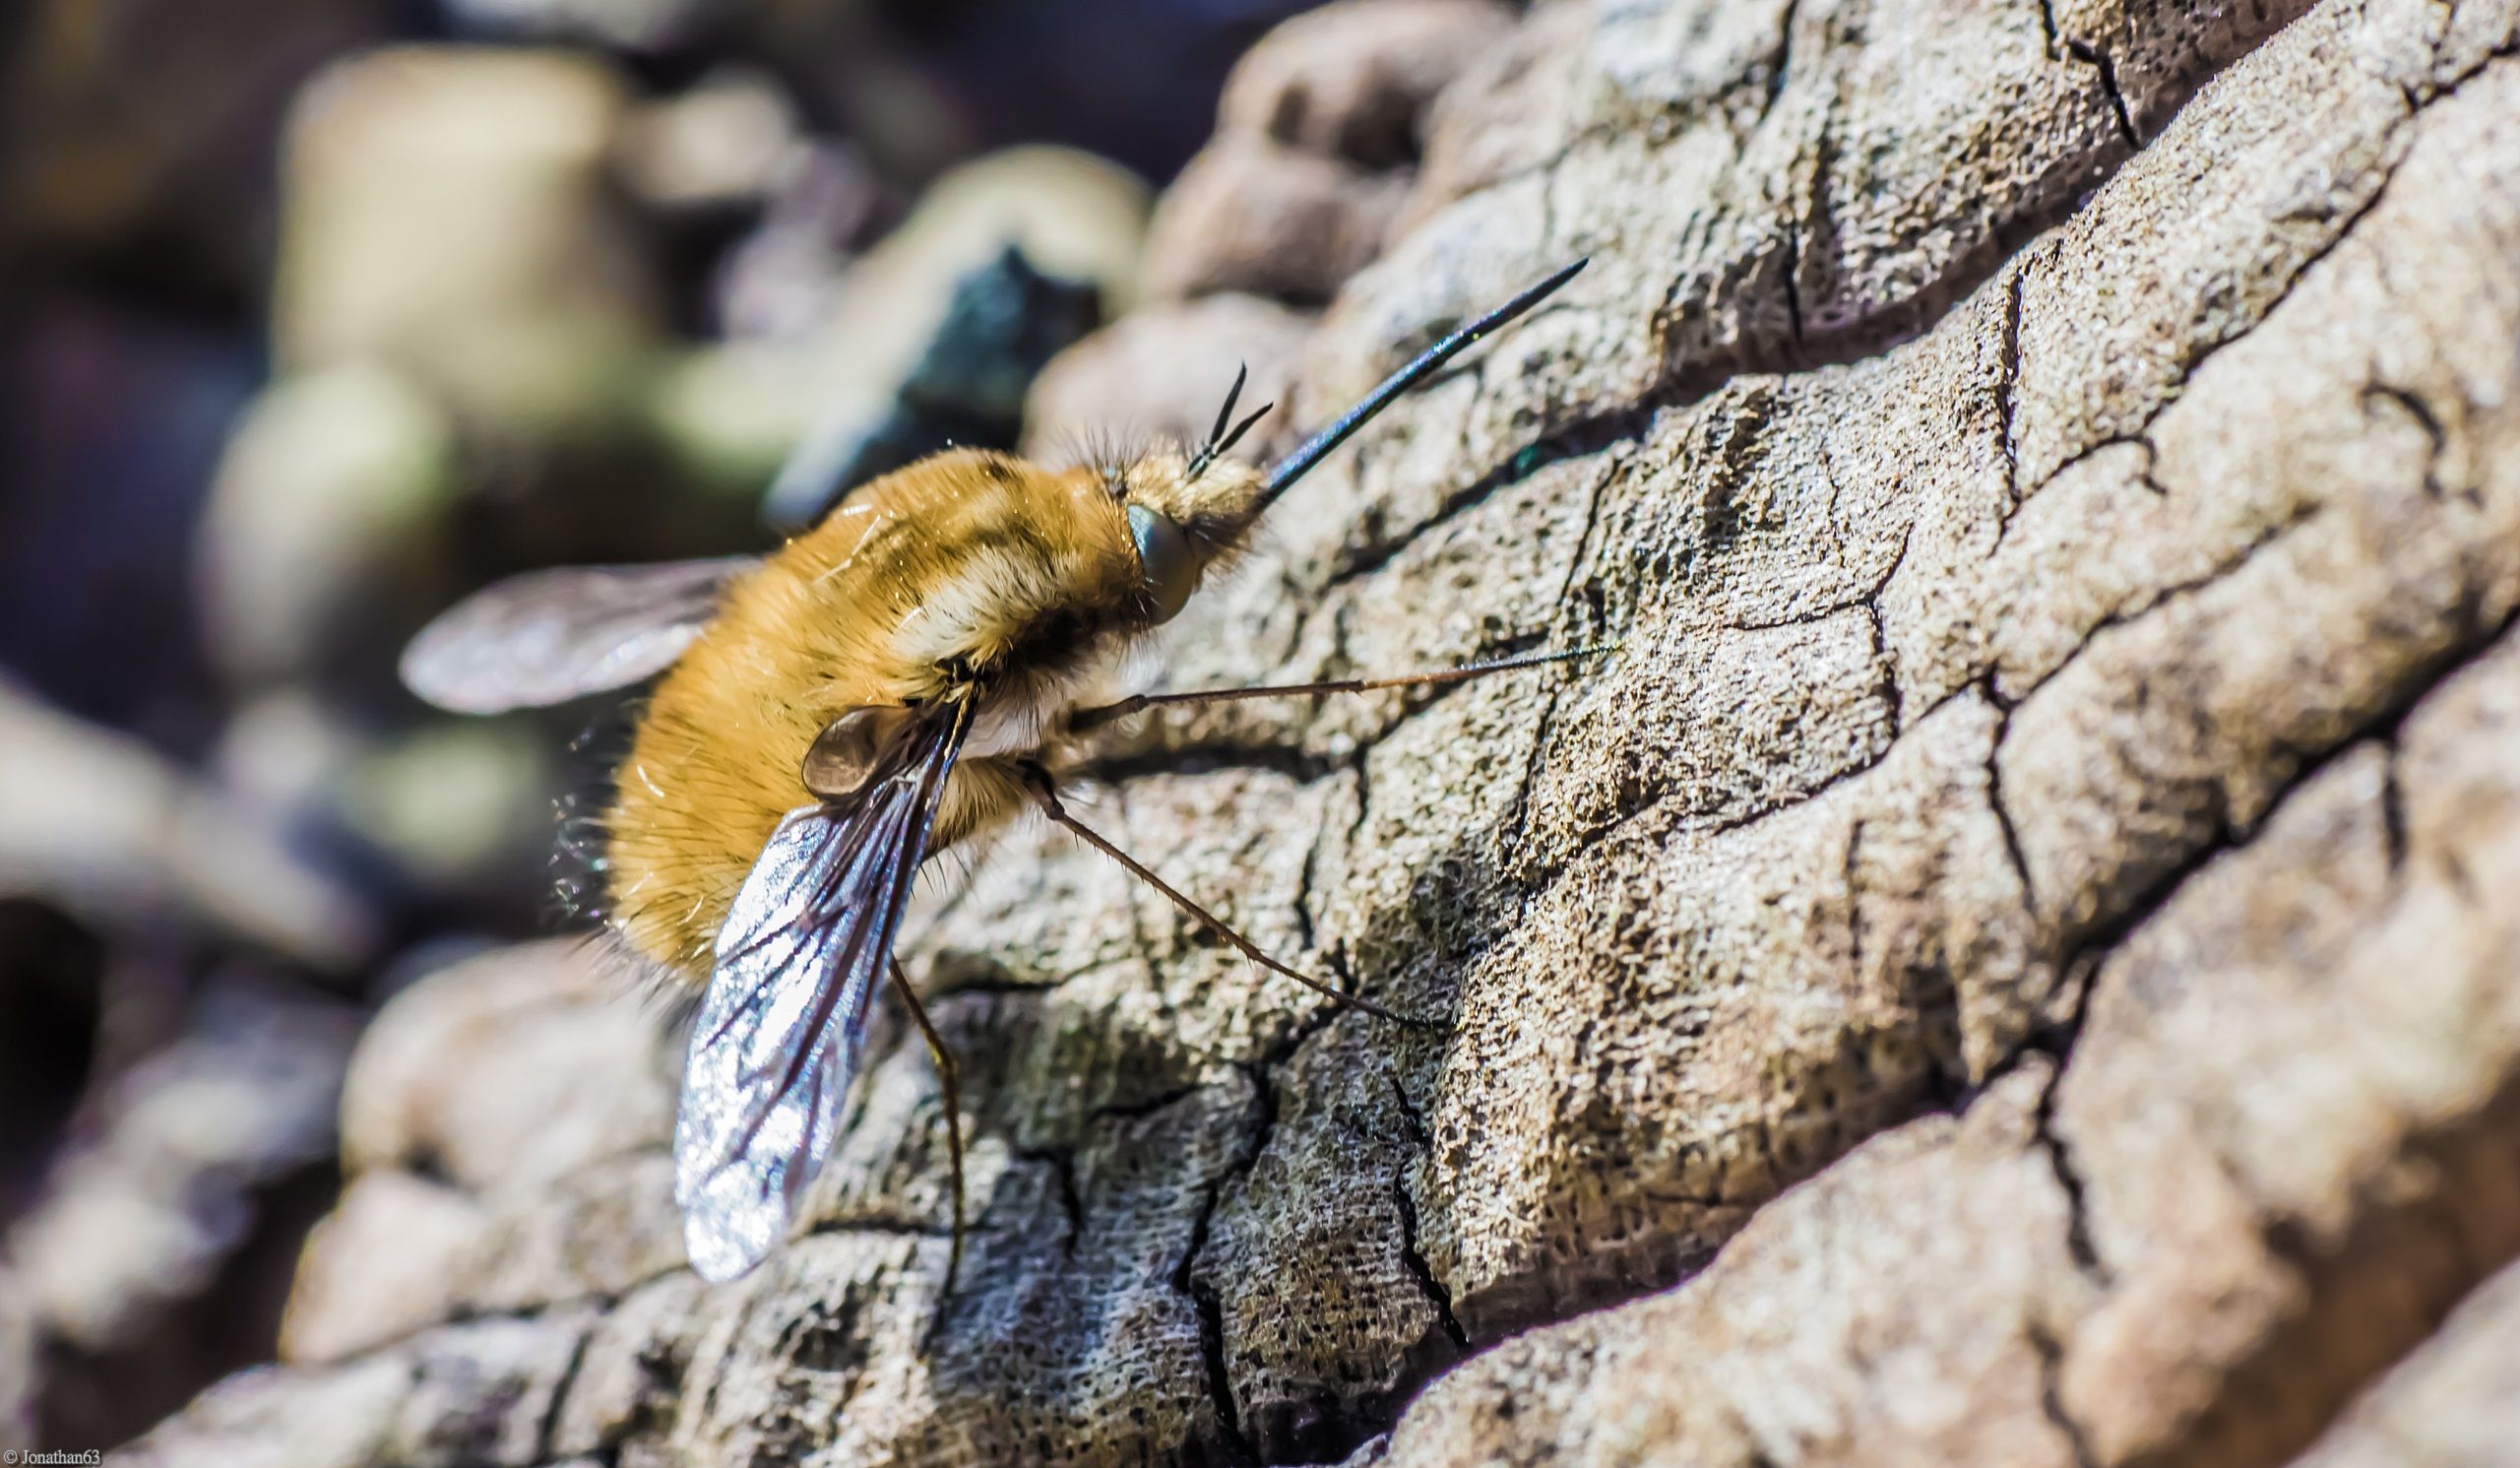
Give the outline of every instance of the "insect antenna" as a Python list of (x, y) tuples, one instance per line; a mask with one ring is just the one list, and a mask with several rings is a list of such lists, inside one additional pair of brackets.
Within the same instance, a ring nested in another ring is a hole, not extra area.
[(1229, 390), (1207, 439), (1189, 461), (1185, 477), (1194, 479), (1220, 457), (1230, 450), (1260, 418), (1274, 409), (1275, 403), (1265, 404), (1237, 422), (1232, 421), (1232, 414), (1247, 379), (1247, 363), (1238, 365), (1237, 375)]
[(1390, 376), (1338, 418), (1303, 443), (1271, 471), (1256, 500), (1254, 515), (1263, 514), (1279, 495), (1397, 399), (1480, 339), (1530, 310), (1587, 267), (1589, 256), (1566, 265), (1488, 313), (1447, 335)]

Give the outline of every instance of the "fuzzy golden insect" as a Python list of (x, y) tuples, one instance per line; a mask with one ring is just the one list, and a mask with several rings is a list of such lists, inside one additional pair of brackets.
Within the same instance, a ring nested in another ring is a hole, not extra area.
[[(610, 924), (647, 960), (704, 989), (689, 1045), (675, 1139), (676, 1197), (694, 1269), (714, 1281), (745, 1273), (784, 1239), (798, 1194), (829, 1155), (873, 992), (887, 971), (913, 878), (928, 856), (985, 835), (1031, 804), (1113, 859), (1261, 965), (1374, 1013), (1397, 1017), (1275, 961), (1066, 812), (1046, 756), (1095, 724), (1161, 704), (1446, 682), (1578, 655), (1552, 654), (1393, 678), (1144, 696), (1095, 708), (1078, 702), (1129, 646), (1174, 616), (1281, 493), (1384, 407), (1472, 344), (1534, 306), (1583, 268), (1579, 260), (1437, 343), (1265, 475), (1226, 457), (1267, 407), (1236, 419), (1239, 376), (1204, 444), (1057, 472), (1004, 454), (952, 449), (858, 487), (818, 525), (766, 557), (538, 572), (492, 587), (439, 617), (407, 650), (402, 675), (419, 695), (456, 712), (484, 713), (561, 701), (662, 674), (615, 779), (602, 858)], [(959, 1110), (951, 1060), (896, 970), (899, 993), (935, 1050), (952, 1126), (957, 1262), (963, 1226)]]

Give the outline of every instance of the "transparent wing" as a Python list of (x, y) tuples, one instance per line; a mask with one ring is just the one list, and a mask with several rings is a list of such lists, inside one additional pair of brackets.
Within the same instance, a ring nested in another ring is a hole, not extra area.
[(675, 1138), (676, 1200), (683, 1216), (686, 1250), (697, 1273), (715, 1282), (746, 1273), (784, 1239), (797, 1197), (827, 1158), (856, 1059), (869, 998), (890, 958), (904, 907), (968, 722), (959, 711), (937, 711), (910, 724), (867, 785), (850, 798), (797, 808), (783, 819), (742, 885), (718, 939), (716, 966), (690, 1042)]
[(759, 563), (757, 557), (739, 556), (640, 565), (572, 567), (526, 573), (486, 588), (435, 618), (407, 648), (399, 668), (404, 681), (419, 697), (453, 712), (480, 715), (553, 704), (639, 681), (663, 670), (686, 648), (713, 614), (728, 582)]

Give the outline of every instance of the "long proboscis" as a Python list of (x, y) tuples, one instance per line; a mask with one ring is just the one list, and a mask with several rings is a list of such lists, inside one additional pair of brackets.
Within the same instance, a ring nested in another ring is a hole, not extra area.
[(1255, 513), (1265, 512), (1283, 492), (1392, 403), (1478, 341), (1532, 309), (1586, 267), (1590, 257), (1581, 258), (1563, 267), (1491, 311), (1450, 333), (1387, 378), (1360, 401), (1291, 453), (1270, 472), (1259, 494)]

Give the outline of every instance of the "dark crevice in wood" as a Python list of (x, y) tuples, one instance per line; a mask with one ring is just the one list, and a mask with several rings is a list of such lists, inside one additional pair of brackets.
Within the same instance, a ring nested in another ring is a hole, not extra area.
[(2043, 1415), (2063, 1440), (2076, 1468), (2099, 1468), (2101, 1460), (2095, 1451), (2083, 1427), (2066, 1410), (2061, 1399), (2062, 1347), (2055, 1337), (2043, 1328), (2032, 1327), (2026, 1338), (2040, 1366), (2041, 1405)]
[(1395, 1174), (1390, 1188), (1401, 1226), (1400, 1253), (1404, 1265), (1434, 1309), (1438, 1325), (1458, 1355), (1468, 1352), (1470, 1340), (1455, 1313), (1452, 1294), (1435, 1273), (1418, 1245), (1418, 1221), (1416, 1205), (1408, 1189), (1404, 1174)]

